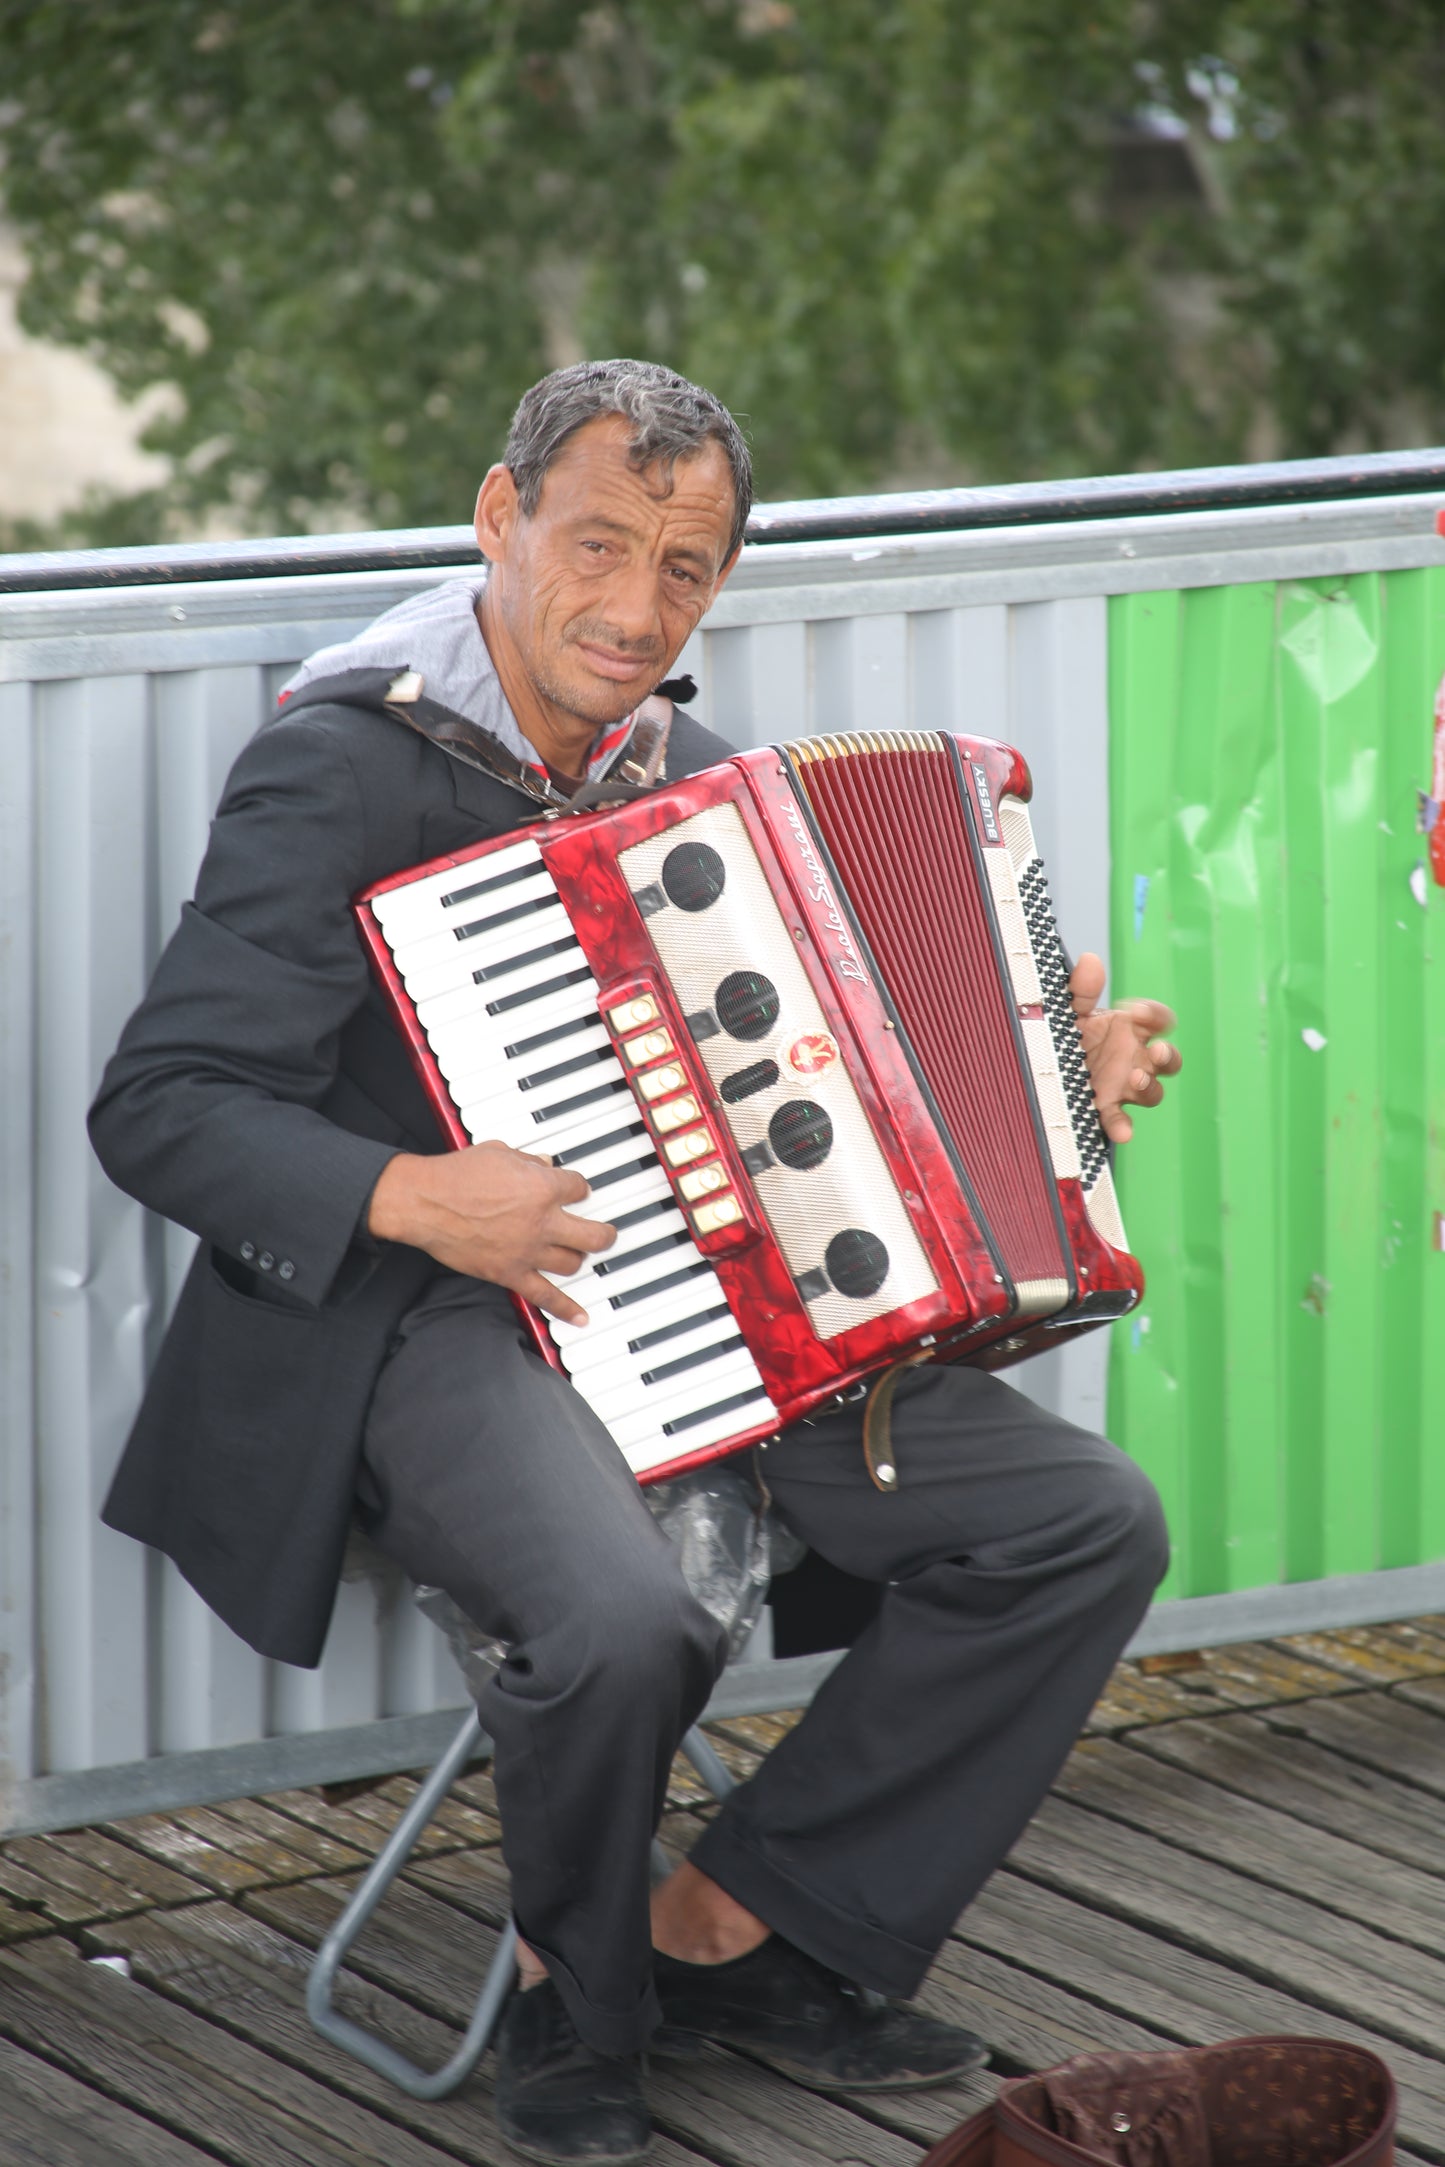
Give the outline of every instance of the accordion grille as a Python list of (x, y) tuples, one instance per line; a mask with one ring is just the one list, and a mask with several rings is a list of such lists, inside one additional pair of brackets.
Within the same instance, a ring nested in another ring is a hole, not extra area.
[(1061, 1248), (1053, 1185), (1036, 1143), (1034, 1107), (1016, 1049), (1010, 994), (994, 962), (992, 920), (974, 874), (967, 813), (946, 747), (938, 739), (909, 733), (868, 749), (866, 740), (815, 741), (796, 748), (809, 804), (903, 1026), (1014, 1281), (1056, 1280), (1067, 1267)]

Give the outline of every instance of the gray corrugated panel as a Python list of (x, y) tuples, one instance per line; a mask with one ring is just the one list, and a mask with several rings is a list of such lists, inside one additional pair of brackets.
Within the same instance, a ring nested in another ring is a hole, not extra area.
[(38, 1625), (42, 1657), (40, 1753), (46, 1769), (78, 1768), (147, 1752), (146, 1558), (99, 1527), (96, 1517), (106, 1480), (142, 1382), (145, 1350), (147, 1228), (141, 1215), (104, 1181), (85, 1147), (84, 1112), (102, 1062), (146, 983), (154, 862), (148, 684), (134, 675), (45, 685), (37, 701), (36, 985), (37, 989), (36, 1364)]
[(35, 822), (33, 689), (27, 684), (0, 685), (0, 1788), (29, 1778), (35, 1769), (34, 1500), (34, 1008)]

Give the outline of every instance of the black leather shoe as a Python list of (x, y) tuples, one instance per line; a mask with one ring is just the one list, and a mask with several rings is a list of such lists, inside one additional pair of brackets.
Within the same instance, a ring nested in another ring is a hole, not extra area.
[(592, 2051), (580, 2038), (551, 1979), (511, 1997), (501, 2018), (496, 2045), (496, 2100), (499, 2129), (509, 2147), (524, 2158), (551, 2167), (630, 2167), (643, 2159), (651, 2132), (637, 2057), (613, 2058)]
[(664, 2019), (649, 2048), (659, 2054), (691, 2052), (704, 2040), (732, 2047), (816, 2092), (842, 2093), (924, 2088), (966, 2076), (986, 2065), (989, 2049), (978, 2036), (862, 1990), (775, 1934), (746, 1956), (718, 1965), (695, 1965), (657, 1954), (655, 1980)]

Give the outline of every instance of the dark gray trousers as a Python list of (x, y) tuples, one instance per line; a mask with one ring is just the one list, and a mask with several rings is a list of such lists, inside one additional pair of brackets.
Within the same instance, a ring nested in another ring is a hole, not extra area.
[[(1000, 1380), (966, 1368), (920, 1369), (901, 1381), (892, 1416), (899, 1491), (878, 1493), (865, 1472), (857, 1405), (786, 1431), (758, 1460), (776, 1505), (806, 1543), (840, 1568), (886, 1586), (880, 1610), (793, 1731), (724, 1806), (693, 1851), (696, 1865), (779, 1932), (857, 1982), (896, 1996), (915, 1991), (945, 1935), (1036, 1810), (1166, 1567), (1167, 1531), (1150, 1482), (1111, 1444), (1048, 1415)], [(657, 2020), (650, 1961), (648, 1852), (677, 1744), (705, 1705), (726, 1653), (718, 1627), (694, 1599), (611, 1439), (574, 1389), (535, 1354), (501, 1290), (442, 1271), (402, 1324), (377, 1387), (366, 1433), (358, 1512), (369, 1535), (415, 1579), (440, 1586), (513, 1652), (478, 1704), (495, 1749), (495, 1777), (519, 1931), (545, 1960), (585, 2039), (603, 2052), (639, 2047)]]

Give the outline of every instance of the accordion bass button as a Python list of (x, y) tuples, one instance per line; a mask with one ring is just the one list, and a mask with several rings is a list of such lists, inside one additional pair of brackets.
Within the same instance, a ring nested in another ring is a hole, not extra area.
[(674, 1052), (675, 1048), (671, 1033), (663, 1026), (626, 1041), (623, 1049), (630, 1066), (636, 1067)]
[(693, 1223), (697, 1232), (703, 1234), (737, 1223), (742, 1217), (742, 1205), (735, 1195), (728, 1194), (699, 1205), (693, 1213)]
[(664, 1153), (669, 1163), (675, 1167), (685, 1166), (713, 1151), (715, 1147), (707, 1130), (698, 1128), (666, 1139), (663, 1146)]
[(656, 1001), (650, 996), (640, 996), (608, 1010), (608, 1019), (614, 1031), (620, 1034), (640, 1029), (659, 1022), (659, 1011)]
[(644, 1099), (651, 1101), (683, 1088), (688, 1080), (681, 1066), (675, 1063), (669, 1063), (659, 1069), (641, 1074), (637, 1080), (637, 1088)]
[(658, 1131), (666, 1133), (699, 1121), (701, 1110), (696, 1099), (690, 1096), (655, 1106), (652, 1110), (652, 1118)]
[(729, 1177), (726, 1169), (719, 1160), (696, 1168), (680, 1176), (677, 1187), (684, 1200), (690, 1203), (709, 1195), (715, 1194), (729, 1186)]

